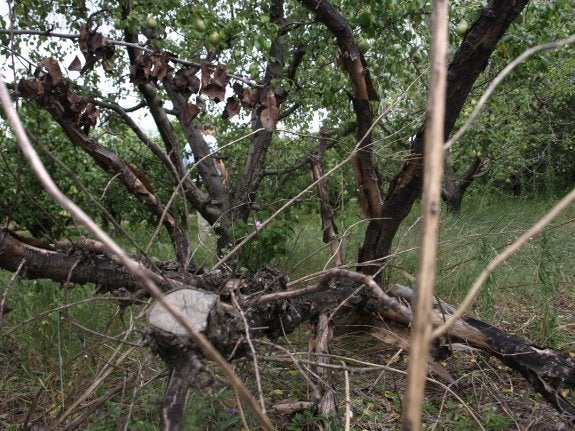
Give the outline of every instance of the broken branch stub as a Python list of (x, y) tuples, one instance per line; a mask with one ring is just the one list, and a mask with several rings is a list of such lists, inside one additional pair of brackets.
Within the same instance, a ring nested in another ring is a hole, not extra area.
[[(161, 303), (155, 301), (148, 313), (148, 327), (144, 334), (144, 342), (156, 353), (160, 356), (170, 369), (170, 373), (163, 400), (160, 404), (160, 430), (180, 431), (185, 428), (185, 414), (187, 394), (190, 387), (200, 388), (209, 384), (209, 377), (204, 373), (205, 365), (203, 355), (192, 339), (189, 333)], [(175, 308), (187, 321), (194, 331), (203, 332), (209, 339), (217, 334), (220, 313), (218, 295), (211, 293), (188, 288), (172, 290), (163, 297), (167, 304)]]

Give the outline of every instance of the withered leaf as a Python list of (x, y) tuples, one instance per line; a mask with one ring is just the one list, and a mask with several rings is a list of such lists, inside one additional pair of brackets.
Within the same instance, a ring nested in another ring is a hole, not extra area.
[(256, 106), (257, 104), (258, 96), (257, 92), (252, 89), (249, 88), (244, 90), (241, 99), (242, 104), (246, 106), (247, 107), (252, 108)]
[(75, 56), (74, 60), (72, 62), (68, 67), (68, 70), (71, 71), (80, 71), (81, 69), (82, 68), (80, 58), (79, 60), (78, 56)]
[(83, 24), (80, 28), (79, 46), (82, 53), (85, 55), (88, 53), (88, 36), (89, 38), (88, 31), (88, 26), (87, 24)]
[(172, 89), (180, 94), (187, 100), (192, 94), (196, 94), (200, 88), (200, 82), (199, 78), (195, 74), (196, 70), (191, 69), (187, 68), (184, 68), (177, 71), (171, 83)]
[(240, 113), (240, 104), (238, 100), (234, 97), (228, 97), (226, 105), (222, 114), (222, 119), (227, 119), (231, 118)]
[(81, 75), (82, 74), (93, 69), (98, 60), (103, 60), (103, 67), (106, 72), (111, 71), (111, 63), (105, 60), (111, 59), (115, 52), (115, 47), (108, 38), (102, 35), (102, 33), (96, 31), (96, 29), (92, 29), (92, 23), (90, 22), (81, 26), (80, 32), (79, 43), (80, 49), (84, 56), (86, 63), (80, 70)]
[(78, 125), (84, 129), (84, 133), (88, 133), (89, 129), (97, 124), (97, 120), (99, 116), (99, 111), (96, 106), (90, 103), (85, 104), (85, 108), (79, 117), (77, 121)]
[(227, 72), (227, 68), (225, 65), (219, 64), (221, 65), (218, 65), (214, 73), (214, 75), (213, 82), (221, 86), (221, 87), (225, 87), (228, 85), (229, 81), (229, 77)]
[(108, 58), (104, 58), (102, 61), (102, 67), (105, 72), (108, 73), (112, 72), (112, 64)]
[(68, 103), (67, 105), (68, 109), (68, 113), (73, 115), (75, 117), (79, 116), (84, 109), (87, 105), (87, 102), (85, 98), (71, 91), (66, 97)]
[(191, 121), (197, 116), (200, 111), (200, 110), (195, 104), (187, 103), (186, 103), (184, 107), (183, 115), (182, 116), (182, 120), (185, 125), (188, 126)]
[(152, 55), (153, 63), (152, 76), (158, 80), (163, 80), (174, 69), (169, 64), (170, 59), (168, 54), (164, 53), (154, 53)]
[(130, 68), (130, 82), (137, 84), (137, 85), (163, 79), (174, 69), (169, 65), (170, 57), (165, 53), (144, 53), (136, 58), (136, 59)]
[(217, 103), (224, 100), (225, 96), (225, 88), (215, 83), (211, 83), (204, 87), (203, 86), (201, 93), (204, 94)]
[(51, 85), (55, 86), (59, 85), (63, 80), (63, 76), (57, 60), (50, 58), (45, 58), (41, 63), (42, 66), (45, 67), (51, 80)]
[(243, 94), (244, 90), (243, 86), (238, 82), (235, 82), (232, 87), (233, 91), (241, 98)]
[(202, 63), (201, 66), (201, 82), (203, 87), (207, 86), (210, 80), (211, 74), (211, 66), (207, 63)]
[(263, 109), (260, 115), (260, 120), (264, 128), (269, 131), (273, 131), (276, 129), (276, 125), (279, 117), (279, 109), (275, 106), (270, 106), (264, 109)]
[(21, 94), (25, 97), (34, 99), (40, 97), (44, 95), (44, 82), (35, 78), (30, 79), (23, 79), (19, 82), (18, 86), (18, 90), (20, 94)]

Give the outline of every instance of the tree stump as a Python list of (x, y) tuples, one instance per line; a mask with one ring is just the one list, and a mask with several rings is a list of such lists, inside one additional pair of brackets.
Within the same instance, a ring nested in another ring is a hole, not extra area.
[[(194, 343), (186, 330), (162, 304), (155, 302), (147, 313), (149, 327), (144, 331), (144, 342), (151, 348), (153, 352), (158, 354), (170, 369), (170, 373), (165, 394), (160, 407), (160, 429), (166, 431), (178, 431), (184, 429), (186, 404), (189, 387), (203, 387), (209, 384), (209, 378), (204, 372), (205, 362), (201, 352)], [(202, 332), (209, 337), (217, 333), (218, 324), (220, 320), (219, 301), (218, 295), (193, 289), (177, 289), (165, 295), (165, 300), (182, 314), (195, 331)]]

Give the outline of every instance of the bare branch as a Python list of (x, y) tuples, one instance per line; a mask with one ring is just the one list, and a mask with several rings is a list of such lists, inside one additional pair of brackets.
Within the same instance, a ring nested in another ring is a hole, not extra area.
[(559, 41), (541, 44), (526, 50), (501, 71), (491, 83), (478, 102), (472, 113), (464, 124), (445, 144), (446, 149), (450, 148), (470, 127), (491, 95), (503, 80), (509, 74), (521, 63), (531, 56), (540, 51), (558, 49), (570, 44), (575, 43), (575, 34), (569, 37)]
[[(143, 285), (146, 289), (186, 330), (205, 355), (219, 365), (231, 384), (239, 393), (241, 397), (251, 409), (259, 423), (266, 430), (271, 430), (275, 428), (259, 407), (257, 402), (229, 364), (207, 339), (203, 334), (193, 329), (187, 319), (170, 304), (166, 302), (157, 286), (142, 270), (142, 265), (131, 259), (120, 246), (115, 243), (84, 211), (60, 191), (49, 175), (31, 144), (28, 140), (23, 127), (10, 101), (5, 83), (0, 82), (0, 100), (13, 129), (23, 153), (31, 165), (49, 194), (60, 204), (77, 218), (120, 259), (122, 263)], [(79, 399), (75, 403), (79, 403), (83, 400)], [(71, 405), (66, 412), (70, 412)]]

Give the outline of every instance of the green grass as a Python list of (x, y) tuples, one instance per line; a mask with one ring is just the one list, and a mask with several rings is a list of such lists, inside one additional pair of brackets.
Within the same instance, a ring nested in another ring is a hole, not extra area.
[[(121, 312), (111, 295), (93, 296), (94, 286), (80, 286), (70, 290), (49, 281), (11, 280), (11, 274), (0, 273), (0, 295), (7, 291), (8, 304), (15, 309), (3, 318), (0, 348), (0, 426), (8, 430), (13, 423), (22, 424), (31, 409), (31, 420), (54, 416), (85, 392), (102, 370), (140, 341), (140, 331), (146, 323), (140, 307), (133, 306)], [(495, 271), (470, 312), (487, 321), (542, 344), (573, 351), (573, 281), (575, 277), (574, 207), (570, 209), (540, 235)], [(438, 265), (437, 292), (447, 302), (458, 304), (486, 264), (550, 208), (554, 201), (514, 199), (502, 196), (488, 197), (474, 196), (464, 202), (462, 214), (456, 217), (445, 214), (441, 223)], [(123, 426), (129, 412), (130, 430), (157, 430), (157, 404), (162, 395), (164, 379), (162, 362), (136, 346), (77, 411), (85, 417), (82, 428), (93, 430), (116, 429)], [(288, 254), (275, 259), (275, 263), (289, 274), (291, 280), (331, 267), (329, 249), (321, 240), (321, 222), (316, 212), (293, 211), (293, 233), (288, 242)], [(235, 404), (233, 395), (229, 390), (205, 396), (205, 392), (192, 394), (187, 429), (241, 429), (238, 414), (230, 413)], [(419, 223), (417, 206), (398, 232), (387, 282), (411, 283), (417, 269)], [(398, 413), (396, 389), (390, 385), (375, 388), (366, 395), (359, 391), (354, 392), (354, 408), (359, 409), (355, 429), (377, 429)], [(346, 242), (346, 264), (354, 265), (367, 223), (352, 205), (344, 212), (337, 215), (337, 225)], [(295, 374), (287, 374), (284, 366), (265, 366), (264, 388), (272, 392), (279, 389), (287, 396), (299, 399), (308, 398), (305, 383)], [(334, 352), (368, 360), (391, 356), (377, 342), (356, 339), (349, 335), (334, 342)], [(475, 429), (471, 419), (454, 404), (443, 409), (450, 415), (444, 429)], [(509, 427), (509, 418), (500, 411), (490, 409), (482, 417), (485, 428), (496, 430)], [(163, 231), (150, 247), (150, 255), (163, 259), (171, 257), (171, 246)], [(196, 263), (214, 264), (214, 235), (195, 251)], [(303, 328), (289, 340), (281, 340), (286, 348), (306, 350), (307, 330)], [(318, 419), (312, 414), (303, 414), (285, 420), (284, 428), (306, 426)], [(144, 225), (130, 227), (134, 237), (145, 239), (148, 231)], [(427, 402), (426, 412), (431, 417), (439, 411), (437, 405)], [(192, 219), (189, 234), (191, 238), (197, 237), (197, 227)]]

